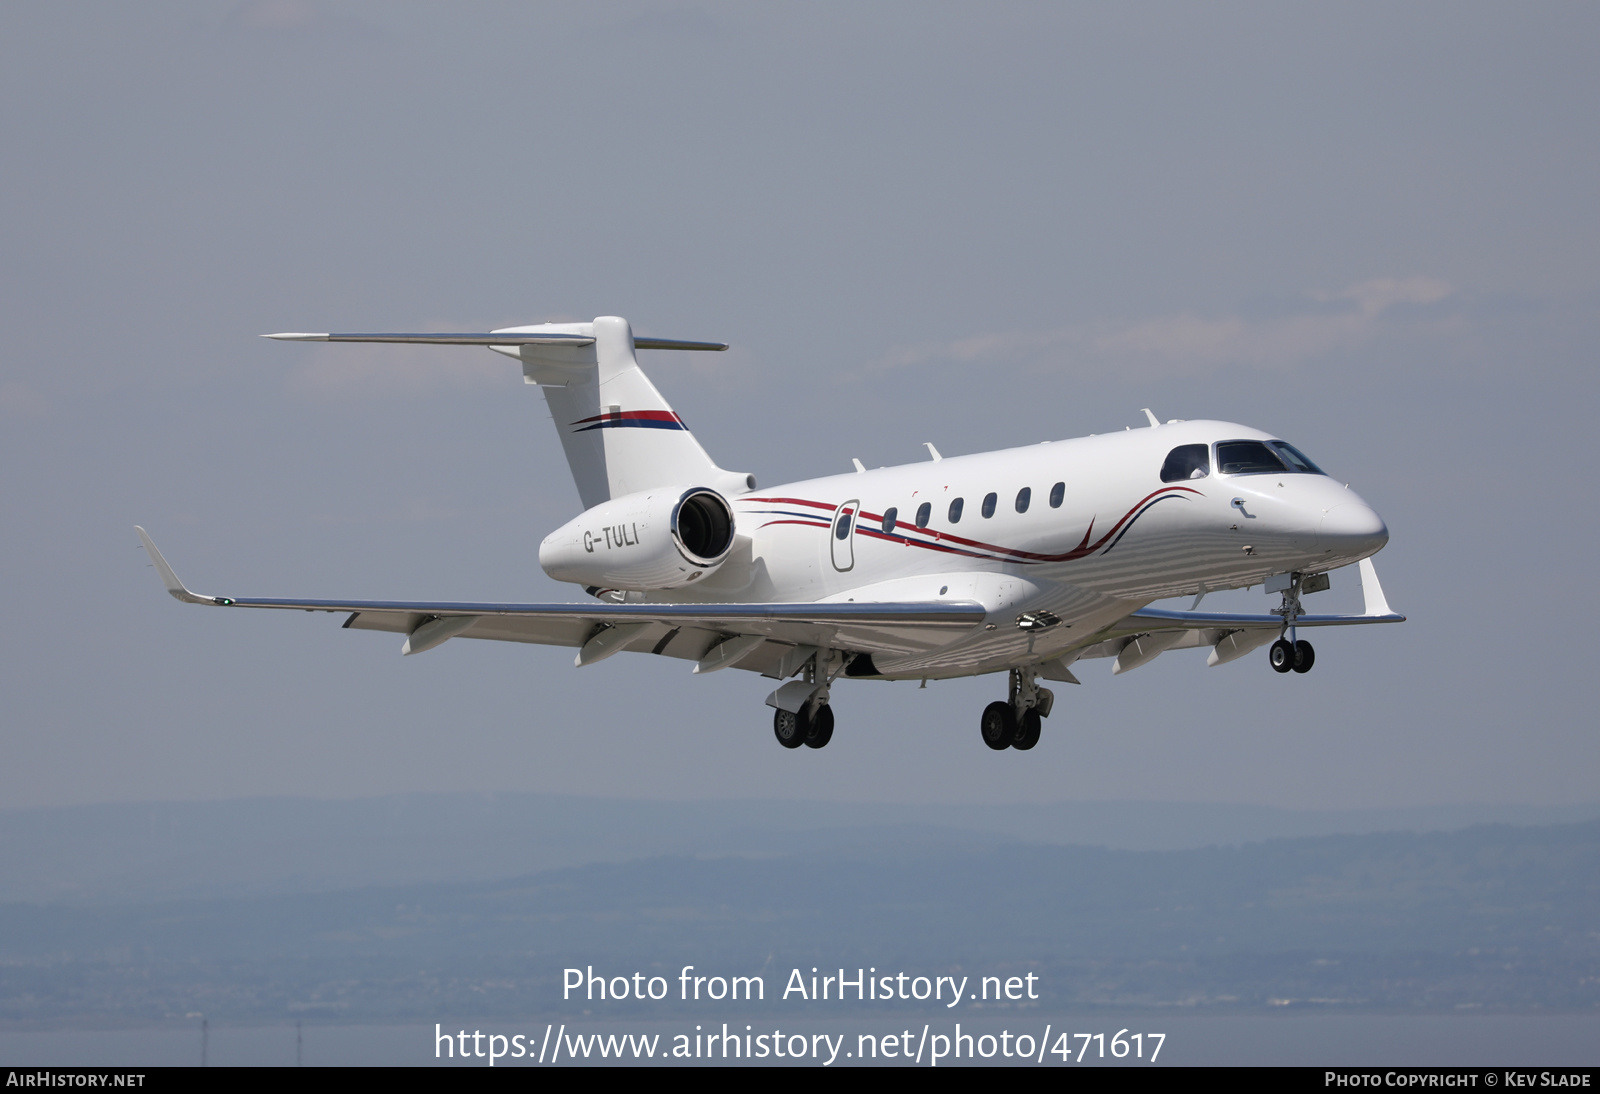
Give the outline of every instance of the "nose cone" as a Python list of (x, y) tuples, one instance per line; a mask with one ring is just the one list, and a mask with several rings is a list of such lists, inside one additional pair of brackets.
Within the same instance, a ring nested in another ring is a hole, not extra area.
[(1389, 537), (1388, 530), (1383, 520), (1371, 507), (1360, 501), (1348, 501), (1330, 508), (1321, 521), (1318, 534), (1318, 542), (1321, 550), (1354, 560), (1372, 555), (1385, 545)]

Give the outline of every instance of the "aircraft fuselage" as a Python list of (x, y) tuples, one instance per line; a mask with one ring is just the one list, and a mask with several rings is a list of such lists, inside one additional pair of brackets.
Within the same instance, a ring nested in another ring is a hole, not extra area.
[[(996, 625), (1024, 611), (1048, 610), (1072, 625), (1035, 640), (1035, 652), (1069, 646), (1097, 628), (1157, 599), (1259, 584), (1275, 573), (1328, 571), (1371, 556), (1388, 540), (1384, 522), (1349, 486), (1319, 472), (1222, 471), (1218, 443), (1277, 441), (1273, 434), (1222, 421), (1189, 421), (800, 481), (731, 497), (739, 540), (727, 561), (698, 586), (643, 595), (645, 602), (897, 600), (968, 599), (984, 603)], [(1011, 663), (1027, 639), (1011, 627), (999, 626), (956, 648), (879, 664), (885, 675), (963, 674)], [(1209, 462), (1203, 475), (1162, 481), (1163, 464), (1176, 449), (1203, 445)]]

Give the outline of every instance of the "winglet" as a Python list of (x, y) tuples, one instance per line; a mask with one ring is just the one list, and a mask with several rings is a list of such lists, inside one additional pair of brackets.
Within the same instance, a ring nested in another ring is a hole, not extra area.
[(233, 602), (226, 598), (204, 596), (192, 592), (186, 588), (166, 561), (144, 529), (135, 525), (135, 530), (138, 534), (146, 551), (160, 575), (169, 594), (180, 601), (187, 603), (215, 605), (227, 605)]
[(1364, 601), (1364, 614), (1368, 616), (1387, 616), (1396, 614), (1389, 606), (1375, 572), (1374, 566), (1370, 558), (1364, 558), (1357, 564)]

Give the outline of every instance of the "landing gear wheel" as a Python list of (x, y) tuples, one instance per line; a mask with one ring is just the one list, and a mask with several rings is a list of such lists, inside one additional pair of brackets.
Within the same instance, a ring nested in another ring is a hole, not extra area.
[(1286, 673), (1294, 669), (1295, 653), (1294, 646), (1285, 639), (1279, 639), (1273, 643), (1269, 650), (1269, 660), (1272, 667), (1277, 673)]
[(986, 707), (981, 718), (980, 727), (984, 743), (993, 750), (1003, 750), (1011, 746), (1016, 736), (1017, 725), (1014, 712), (1010, 702), (996, 701)]
[(1298, 673), (1306, 673), (1313, 667), (1315, 657), (1312, 645), (1308, 641), (1301, 640), (1295, 642), (1293, 646), (1293, 670)]
[(1030, 750), (1038, 743), (1041, 733), (1041, 718), (1037, 709), (1031, 708), (1024, 712), (1018, 722), (1018, 727), (1012, 743), (1012, 747), (1019, 750)]
[(834, 718), (830, 705), (824, 704), (817, 707), (811, 716), (808, 733), (804, 736), (804, 744), (809, 747), (819, 749), (827, 745), (831, 739), (834, 727)]
[(806, 729), (804, 722), (796, 713), (778, 709), (774, 716), (774, 733), (779, 744), (788, 749), (794, 749), (805, 743)]

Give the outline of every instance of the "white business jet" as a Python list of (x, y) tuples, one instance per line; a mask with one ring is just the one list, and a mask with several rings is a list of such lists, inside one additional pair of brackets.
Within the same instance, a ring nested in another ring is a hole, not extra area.
[[(1079, 683), (1070, 666), (1082, 658), (1115, 658), (1114, 673), (1132, 670), (1175, 648), (1208, 647), (1211, 666), (1232, 661), (1269, 642), (1273, 670), (1307, 672), (1315, 657), (1300, 628), (1403, 621), (1387, 605), (1369, 557), (1387, 542), (1387, 527), (1370, 506), (1288, 443), (1260, 430), (1220, 421), (1159, 421), (1147, 410), (1148, 428), (943, 459), (931, 443), (927, 462), (812, 479), (761, 491), (752, 477), (716, 465), (636, 363), (639, 349), (723, 350), (724, 344), (636, 338), (624, 318), (600, 317), (592, 322), (515, 327), (482, 334), (274, 334), (279, 340), (480, 345), (520, 361), (525, 381), (543, 388), (585, 511), (542, 541), (538, 561), (549, 576), (584, 587), (593, 603), (540, 604), (274, 599), (200, 595), (184, 587), (142, 528), (137, 532), (172, 596), (189, 604), (342, 612), (345, 628), (405, 634), (402, 653), (418, 654), (458, 637), (577, 647), (578, 667), (627, 651), (684, 659), (700, 674), (738, 666), (780, 682), (767, 699), (780, 745), (822, 748), (833, 735), (831, 688), (840, 679), (923, 680), (1008, 672), (1009, 693), (981, 713), (981, 738), (990, 749), (1033, 749), (1055, 697), (1039, 680)], [(1307, 614), (1300, 598), (1328, 586), (1328, 570), (1357, 563), (1365, 602), (1362, 615)], [(1282, 598), (1268, 615), (1196, 611), (1207, 592), (1258, 585)], [(1189, 611), (1151, 609), (1154, 600), (1194, 595)]]

